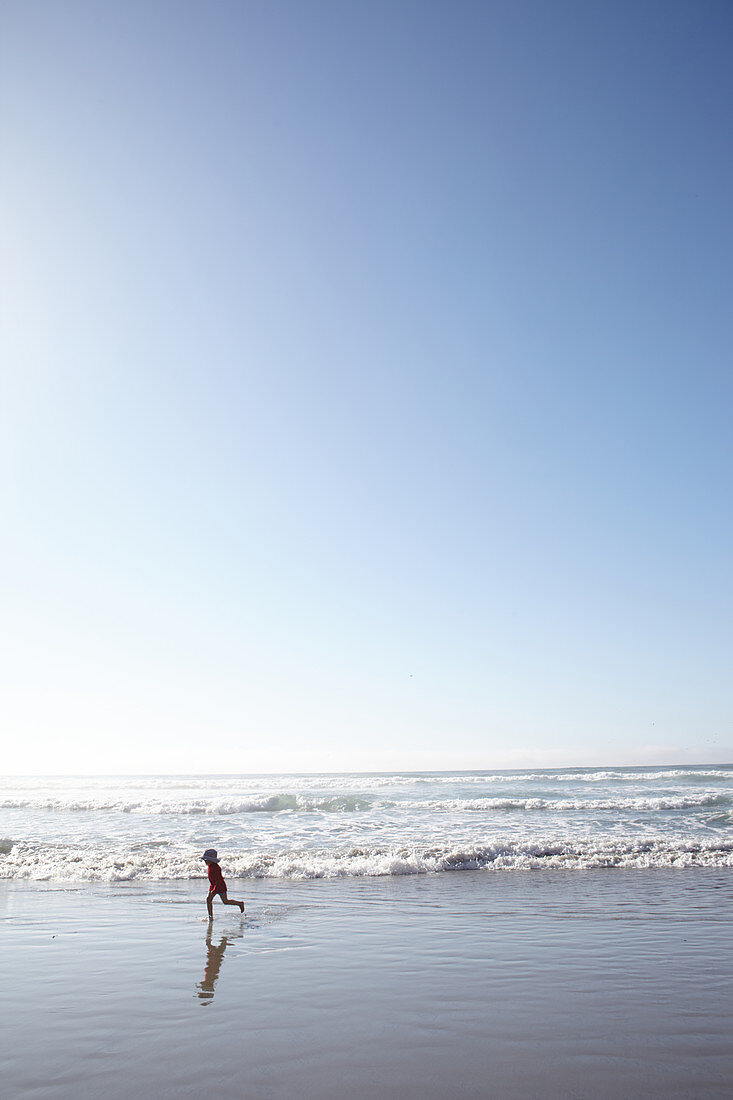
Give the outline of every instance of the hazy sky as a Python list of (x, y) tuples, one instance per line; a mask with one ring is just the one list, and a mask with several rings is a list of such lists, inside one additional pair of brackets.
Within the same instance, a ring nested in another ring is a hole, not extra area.
[(1, 653), (3, 764), (7, 771), (215, 771), (421, 768), (733, 760), (732, 516), (733, 8), (726, 0), (602, 2), (309, 0), (242, 2), (5, 0), (0, 7), (0, 79), (3, 211)]

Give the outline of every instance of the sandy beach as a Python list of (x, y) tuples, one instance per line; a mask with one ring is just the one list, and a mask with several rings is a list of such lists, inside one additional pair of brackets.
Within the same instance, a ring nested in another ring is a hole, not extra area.
[(55, 885), (4, 883), (2, 887), (3, 1049), (1, 1066), (5, 1095), (40, 1098), (149, 1096), (290, 1098), (373, 1097), (728, 1097), (733, 1089), (733, 955), (731, 948), (733, 885), (729, 870), (473, 873), (336, 881), (231, 881), (230, 892), (247, 900), (246, 918), (216, 905), (212, 931), (204, 919), (204, 882)]

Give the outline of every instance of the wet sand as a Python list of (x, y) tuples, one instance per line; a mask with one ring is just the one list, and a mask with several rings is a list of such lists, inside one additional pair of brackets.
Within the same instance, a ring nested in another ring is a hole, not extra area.
[(6, 1096), (43, 1098), (199, 1097), (300, 1098), (585, 1097), (727, 1097), (733, 1093), (733, 878), (729, 870), (461, 873), (433, 876), (308, 882), (230, 881), (230, 893), (247, 901), (246, 917), (216, 904), (212, 931), (205, 919), (204, 882), (60, 886), (4, 882), (0, 888), (3, 1037), (0, 1071)]

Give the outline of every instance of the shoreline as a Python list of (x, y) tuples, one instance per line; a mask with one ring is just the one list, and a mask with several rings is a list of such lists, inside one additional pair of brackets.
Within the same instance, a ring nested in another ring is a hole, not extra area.
[(0, 883), (3, 931), (0, 949), (6, 980), (6, 1050), (0, 1065), (9, 1093), (43, 1098), (157, 1096), (194, 1097), (211, 1088), (222, 1097), (312, 1098), (423, 1097), (610, 1097), (729, 1096), (733, 1082), (731, 931), (733, 927), (733, 879), (727, 869), (612, 870), (409, 875), (395, 878), (287, 881), (231, 879), (230, 890), (246, 900), (245, 919), (216, 904), (212, 929), (205, 920), (205, 881), (96, 884)]

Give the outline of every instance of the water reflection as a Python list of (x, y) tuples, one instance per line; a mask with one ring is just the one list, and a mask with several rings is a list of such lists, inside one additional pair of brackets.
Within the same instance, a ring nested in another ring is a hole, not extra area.
[(218, 944), (214, 943), (212, 929), (208, 928), (206, 937), (207, 955), (203, 980), (197, 986), (197, 995), (203, 1005), (209, 1005), (214, 998), (215, 988), (225, 951), (229, 943), (236, 938), (241, 938), (242, 933), (226, 935), (222, 935)]

